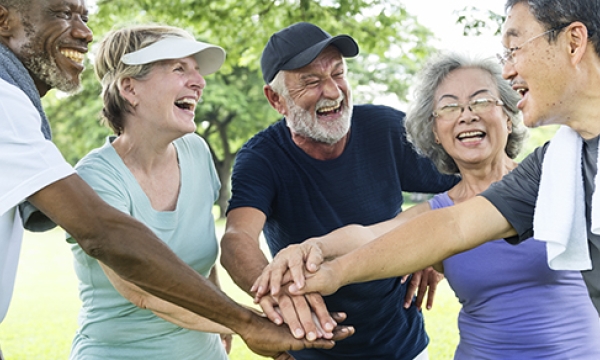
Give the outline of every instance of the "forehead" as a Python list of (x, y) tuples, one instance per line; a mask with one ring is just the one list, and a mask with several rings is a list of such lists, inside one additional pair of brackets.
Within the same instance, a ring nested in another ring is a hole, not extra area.
[(29, 7), (29, 11), (41, 11), (48, 8), (67, 7), (73, 10), (78, 10), (76, 11), (88, 13), (86, 12), (88, 11), (85, 0), (32, 0), (32, 6)]
[(451, 71), (439, 85), (435, 92), (435, 99), (438, 100), (446, 95), (454, 98), (467, 99), (474, 95), (476, 95), (482, 91), (486, 91), (492, 94), (498, 94), (497, 86), (493, 77), (488, 71), (478, 68), (462, 68)]
[(502, 27), (502, 43), (507, 44), (514, 39), (523, 39), (544, 31), (543, 25), (539, 22), (536, 19), (530, 11), (530, 9), (526, 2), (521, 2), (516, 4), (508, 10), (506, 19)]

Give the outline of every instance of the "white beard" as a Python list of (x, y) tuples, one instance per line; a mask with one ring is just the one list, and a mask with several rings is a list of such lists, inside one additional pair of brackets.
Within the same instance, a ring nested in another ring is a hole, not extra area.
[(351, 95), (350, 92), (346, 99), (342, 93), (337, 100), (328, 100), (322, 99), (318, 101), (315, 107), (317, 109), (324, 107), (336, 106), (340, 101), (345, 100), (343, 105), (341, 111), (341, 117), (335, 121), (323, 123), (319, 122), (316, 113), (311, 113), (297, 105), (291, 97), (287, 94), (282, 94), (288, 106), (289, 113), (286, 117), (286, 124), (294, 133), (321, 143), (325, 143), (331, 145), (340, 141), (348, 132), (350, 127), (353, 108)]

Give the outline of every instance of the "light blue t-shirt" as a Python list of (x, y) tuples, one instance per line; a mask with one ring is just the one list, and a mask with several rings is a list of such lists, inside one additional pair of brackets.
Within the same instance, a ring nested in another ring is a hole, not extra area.
[[(146, 225), (186, 263), (204, 276), (208, 276), (216, 260), (218, 249), (212, 212), (213, 205), (218, 196), (220, 184), (207, 144), (198, 136), (191, 134), (174, 141), (180, 166), (181, 184), (175, 211), (156, 211), (133, 175), (108, 141), (104, 146), (93, 151), (81, 160), (76, 167), (78, 174), (109, 204), (139, 220)], [(79, 316), (79, 328), (74, 339), (71, 352), (71, 359), (157, 359), (228, 359), (218, 335), (199, 332), (181, 328), (154, 315), (151, 311), (138, 308), (119, 294), (111, 284), (96, 260), (83, 252), (79, 245), (73, 243), (72, 250), (75, 258), (74, 265), (79, 281), (79, 288), (82, 307)]]

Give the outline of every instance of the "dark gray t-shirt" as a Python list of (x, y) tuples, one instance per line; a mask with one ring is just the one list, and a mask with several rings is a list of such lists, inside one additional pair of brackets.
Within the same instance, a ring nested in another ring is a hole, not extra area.
[[(533, 216), (539, 188), (543, 159), (549, 143), (536, 149), (515, 169), (500, 181), (494, 184), (481, 194), (493, 204), (514, 228), (519, 235), (505, 240), (511, 243), (516, 244), (533, 236)], [(582, 271), (590, 296), (598, 313), (600, 314), (600, 236), (591, 233), (590, 226), (591, 197), (595, 189), (594, 180), (597, 171), (598, 143), (598, 137), (584, 142), (582, 160), (585, 189), (586, 212), (588, 236), (593, 267), (592, 270)]]

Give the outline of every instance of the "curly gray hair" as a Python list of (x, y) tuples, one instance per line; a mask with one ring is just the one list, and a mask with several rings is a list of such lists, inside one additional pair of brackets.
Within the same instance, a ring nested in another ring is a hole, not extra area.
[(448, 174), (458, 174), (459, 170), (454, 160), (444, 149), (441, 145), (435, 142), (435, 136), (433, 132), (434, 118), (432, 114), (434, 110), (434, 94), (438, 87), (452, 71), (462, 68), (476, 68), (488, 72), (494, 80), (497, 86), (503, 106), (504, 111), (512, 122), (512, 132), (509, 134), (505, 150), (508, 156), (513, 159), (518, 155), (528, 134), (527, 130), (522, 122), (520, 113), (516, 105), (520, 98), (507, 82), (502, 78), (500, 65), (490, 59), (477, 59), (454, 53), (442, 53), (429, 60), (420, 73), (414, 92), (415, 99), (407, 113), (405, 125), (408, 139), (413, 145), (417, 151), (432, 160), (440, 172)]

